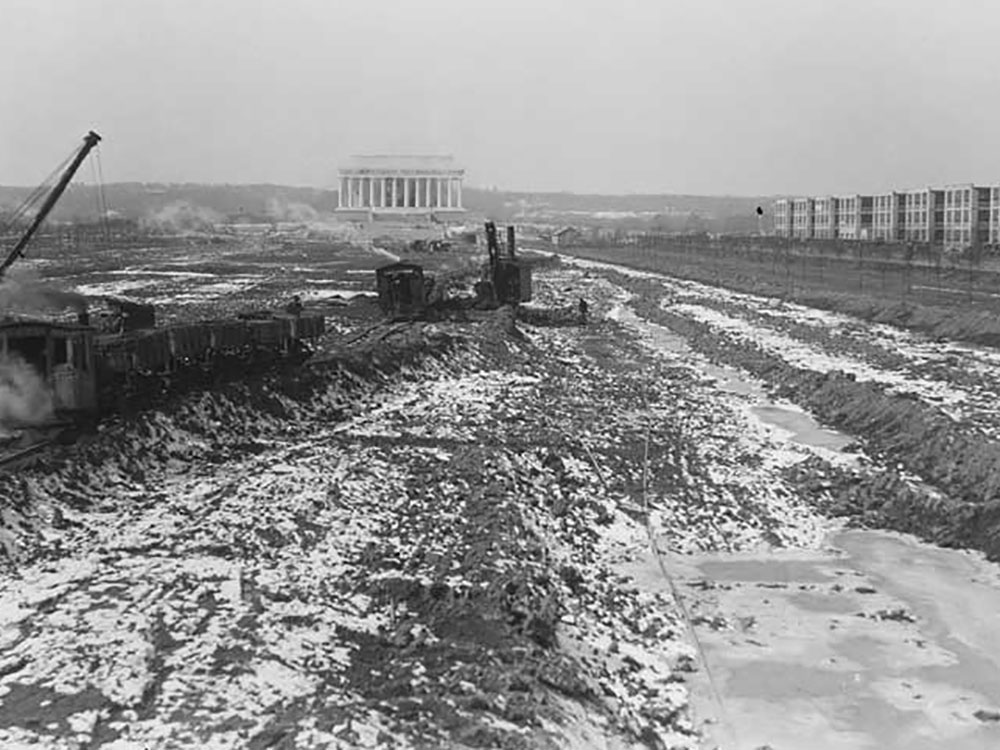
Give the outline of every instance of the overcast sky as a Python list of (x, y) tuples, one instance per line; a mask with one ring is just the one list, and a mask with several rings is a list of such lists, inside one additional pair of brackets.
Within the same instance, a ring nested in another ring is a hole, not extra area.
[(353, 153), (452, 153), (467, 170), (467, 184), (530, 190), (744, 194), (868, 192), (951, 182), (1000, 182), (1000, 104), (996, 84), (1000, 62), (1000, 1), (979, 0), (317, 0), (2, 0), (0, 31), (0, 184), (38, 184), (92, 126), (106, 138), (101, 151), (105, 181), (267, 182), (324, 187), (335, 184), (337, 163)]

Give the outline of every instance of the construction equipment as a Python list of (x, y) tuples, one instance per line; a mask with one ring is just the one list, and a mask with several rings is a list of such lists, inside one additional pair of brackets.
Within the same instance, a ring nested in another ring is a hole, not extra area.
[(376, 269), (376, 276), (379, 304), (385, 314), (394, 319), (420, 315), (425, 312), (427, 304), (427, 290), (422, 266), (410, 263), (396, 262)]
[(126, 333), (132, 331), (156, 328), (155, 309), (152, 304), (140, 302), (121, 297), (105, 296), (103, 300), (111, 311), (100, 327), (103, 332), (110, 333)]
[(531, 300), (532, 292), (531, 270), (529, 266), (518, 261), (516, 257), (515, 236), (515, 227), (507, 226), (506, 254), (503, 253), (497, 235), (497, 229), (494, 222), (488, 220), (485, 225), (488, 254), (488, 261), (481, 280), (476, 286), (480, 306), (514, 305)]
[[(101, 141), (101, 136), (91, 130), (84, 138), (84, 143), (68, 158), (69, 162), (58, 181), (49, 191), (29, 226), (0, 266), (0, 279), (2, 279), (7, 270), (18, 258), (23, 257), (25, 248), (51, 211), (69, 184), (82, 163), (94, 147)], [(44, 182), (15, 212), (9, 223), (10, 224), (26, 214), (32, 204), (43, 195)]]
[(385, 314), (394, 320), (421, 317), (434, 310), (469, 308), (491, 309), (504, 305), (514, 305), (532, 300), (532, 283), (530, 266), (518, 260), (516, 254), (514, 226), (507, 227), (506, 249), (500, 247), (495, 222), (489, 221), (485, 224), (488, 253), (487, 261), (483, 266), (481, 277), (475, 284), (475, 299), (445, 299), (446, 283), (425, 274), (422, 266), (413, 263), (397, 262), (375, 269), (379, 304)]

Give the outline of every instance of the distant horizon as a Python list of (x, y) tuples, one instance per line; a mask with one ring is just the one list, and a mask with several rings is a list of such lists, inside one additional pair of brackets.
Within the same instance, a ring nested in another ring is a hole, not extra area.
[(624, 6), (596, 0), (539, 0), (520, 5), (497, 0), (358, 3), (244, 0), (96, 0), (96, 4), (48, 0), (10, 0), (0, 27), (0, 65), (15, 72), (0, 90), (0, 182), (35, 185), (91, 128), (103, 136), (104, 180), (204, 184), (336, 185), (337, 167), (352, 154), (453, 154), (470, 184), (534, 194), (744, 196), (879, 194), (908, 185), (991, 184), (1000, 176), (1000, 151), (988, 147), (1000, 126), (1000, 103), (991, 100), (996, 39), (1000, 37), (1000, 4), (922, 0), (676, 0), (626, 0)]
[[(789, 197), (785, 194), (757, 194), (670, 192), (640, 192), (636, 191), (616, 192), (597, 192), (570, 190), (535, 190), (476, 185), (463, 182), (463, 190), (472, 190), (486, 193), (490, 192), (531, 195), (572, 195), (584, 197), (664, 197), (742, 199), (778, 198)], [(119, 180), (103, 183), (105, 189), (118, 185), (197, 186), (222, 188), (227, 187), (263, 187), (290, 188), (300, 190), (314, 190), (337, 193), (339, 187), (262, 181), (234, 182), (135, 180)], [(0, 184), (0, 189), (11, 190), (34, 190), (38, 185)], [(98, 183), (87, 180), (74, 180), (68, 188), (81, 187), (96, 187)]]

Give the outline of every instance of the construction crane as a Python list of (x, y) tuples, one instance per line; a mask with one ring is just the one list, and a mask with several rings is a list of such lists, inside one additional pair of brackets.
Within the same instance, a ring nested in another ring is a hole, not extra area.
[[(80, 147), (67, 159), (68, 163), (55, 185), (49, 190), (31, 223), (0, 266), (0, 281), (11, 265), (24, 255), (24, 250), (34, 235), (48, 216), (71, 181), (82, 163), (93, 149), (102, 139), (95, 131), (89, 131)], [(9, 222), (8, 226), (22, 216), (44, 193), (47, 180), (28, 197), (22, 205), (17, 209)]]

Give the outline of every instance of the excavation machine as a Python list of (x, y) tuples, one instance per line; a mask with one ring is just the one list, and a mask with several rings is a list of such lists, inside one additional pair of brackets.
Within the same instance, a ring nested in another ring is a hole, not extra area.
[[(245, 373), (282, 361), (296, 361), (310, 352), (309, 344), (324, 333), (324, 316), (291, 312), (157, 326), (153, 306), (121, 297), (102, 297), (111, 313), (93, 322), (84, 302), (78, 309), (75, 322), (31, 314), (26, 318), (0, 297), (0, 470), (11, 468), (31, 459), (55, 441), (73, 442), (79, 427), (95, 423), (105, 411), (126, 408), (129, 402), (146, 403), (180, 384), (203, 384), (219, 373)], [(102, 138), (91, 130), (77, 149), (54, 174), (62, 172), (51, 189), (45, 182), (14, 212), (5, 229), (9, 230), (18, 219), (29, 217), (35, 203), (41, 202), (29, 225), (0, 264), (0, 282), (28, 245), (70, 183), (78, 168)]]
[(421, 264), (397, 262), (376, 269), (376, 276), (379, 304), (386, 316), (394, 320), (422, 318), (436, 311), (471, 308), (485, 310), (507, 305), (517, 305), (531, 300), (532, 292), (531, 267), (516, 257), (515, 227), (508, 225), (506, 246), (501, 246), (495, 222), (489, 221), (484, 224), (488, 258), (483, 265), (479, 280), (474, 284), (475, 298), (445, 299), (444, 290), (435, 278), (426, 274)]

